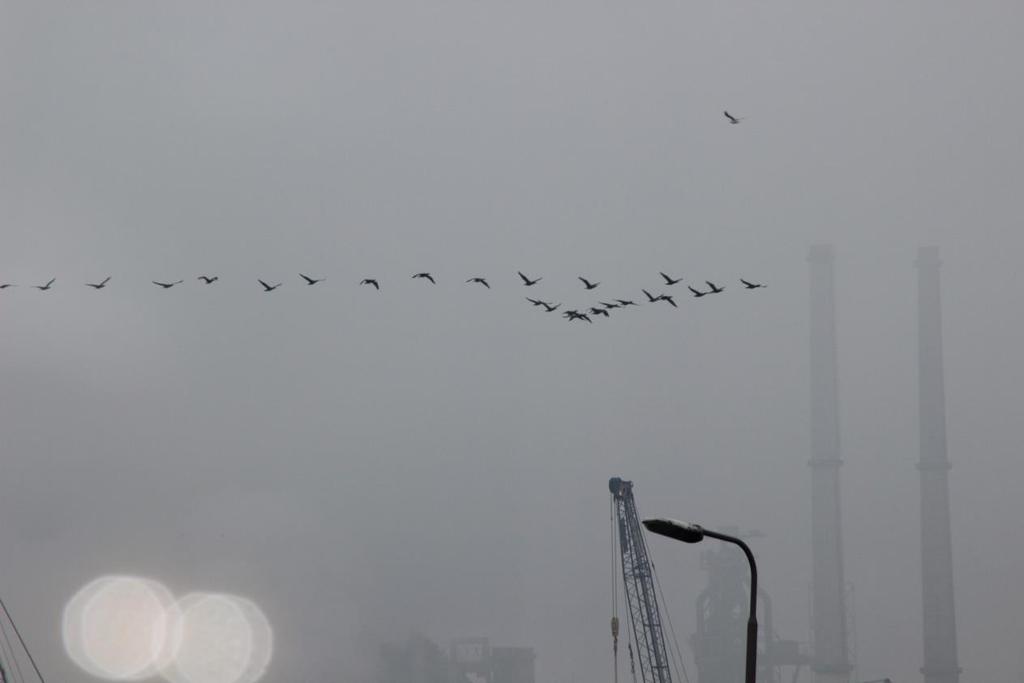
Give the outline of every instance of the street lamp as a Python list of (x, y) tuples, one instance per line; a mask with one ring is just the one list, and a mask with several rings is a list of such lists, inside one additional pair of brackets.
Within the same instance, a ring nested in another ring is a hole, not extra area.
[(643, 519), (643, 525), (651, 532), (690, 544), (700, 543), (706, 536), (737, 545), (744, 552), (750, 567), (750, 603), (747, 629), (745, 683), (756, 683), (756, 654), (757, 632), (756, 607), (757, 589), (757, 570), (753, 555), (747, 544), (739, 538), (712, 531), (697, 525), (664, 518)]

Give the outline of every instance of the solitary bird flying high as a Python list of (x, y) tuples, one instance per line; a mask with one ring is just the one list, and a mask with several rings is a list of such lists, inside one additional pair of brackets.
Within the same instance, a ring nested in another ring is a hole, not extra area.
[(594, 289), (599, 286), (600, 282), (592, 283), (586, 279), (578, 275), (578, 279), (584, 284), (585, 289), (590, 290)]
[(693, 294), (695, 298), (699, 298), (705, 296), (711, 292), (703, 292), (693, 288), (692, 286), (688, 287), (688, 288)]
[(720, 293), (724, 291), (725, 287), (718, 287), (713, 283), (709, 281), (706, 281), (706, 284), (709, 286), (710, 290), (708, 293), (714, 294), (716, 293)]
[(472, 277), (465, 282), (469, 283), (473, 283), (480, 284), (484, 286), (490, 290), (490, 286), (486, 279), (482, 277)]
[(659, 272), (665, 281), (666, 285), (670, 286), (678, 283), (682, 281), (682, 278), (674, 279), (669, 276), (663, 272)]
[(41, 291), (49, 291), (54, 283), (56, 278), (54, 278), (44, 285), (38, 285), (32, 286)]
[(208, 285), (219, 280), (219, 276), (208, 276), (202, 275), (197, 278), (203, 282)]
[(321, 278), (317, 279), (311, 278), (299, 272), (301, 278), (306, 281), (306, 285), (314, 285), (321, 282), (326, 278)]
[(517, 271), (517, 273), (523, 282), (524, 286), (533, 286), (543, 279), (540, 277), (532, 280), (525, 275), (521, 271)]
[(424, 279), (429, 280), (432, 284), (436, 284), (436, 282), (430, 273), (426, 272), (422, 272), (416, 274), (412, 276), (412, 279)]
[(758, 283), (752, 283), (747, 281), (740, 277), (740, 282), (744, 285), (746, 289), (751, 289), (764, 288), (765, 285)]
[(178, 280), (178, 281), (167, 283), (155, 281), (152, 281), (152, 283), (165, 289), (169, 289), (178, 284), (182, 284), (183, 280)]
[(109, 276), (99, 283), (85, 283), (86, 286), (99, 290), (105, 288), (111, 277)]
[(269, 292), (273, 291), (279, 287), (280, 287), (282, 283), (279, 283), (275, 285), (270, 285), (264, 281), (258, 278), (258, 281), (262, 286), (264, 288), (264, 292)]
[(0, 290), (6, 289), (8, 288), (17, 286), (17, 285), (10, 283), (2, 283), (4, 284), (0, 284)]
[(375, 287), (379, 292), (380, 286), (377, 280), (372, 278), (364, 278), (360, 283), (360, 285), (371, 285)]
[(743, 119), (743, 117), (737, 118), (732, 115), (727, 111), (723, 111), (724, 116), (729, 120), (730, 124), (736, 125), (740, 123)]

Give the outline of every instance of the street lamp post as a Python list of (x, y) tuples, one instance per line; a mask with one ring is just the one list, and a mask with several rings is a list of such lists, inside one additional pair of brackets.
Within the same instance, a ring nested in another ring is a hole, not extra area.
[(643, 524), (650, 532), (669, 537), (684, 542), (693, 544), (701, 542), (707, 536), (739, 546), (747, 558), (750, 569), (750, 602), (747, 626), (745, 683), (756, 683), (756, 655), (757, 633), (756, 606), (757, 592), (757, 570), (755, 560), (749, 546), (739, 538), (706, 529), (700, 526), (663, 518), (644, 519)]

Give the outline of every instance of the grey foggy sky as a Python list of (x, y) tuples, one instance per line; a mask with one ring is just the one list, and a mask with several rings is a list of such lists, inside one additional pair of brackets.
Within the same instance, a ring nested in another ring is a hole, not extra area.
[[(81, 680), (59, 643), (60, 609), (72, 592), (98, 574), (124, 570), (158, 577), (177, 593), (207, 589), (239, 592), (260, 602), (275, 628), (278, 648), (267, 680), (358, 680), (370, 639), (420, 630), (437, 641), (470, 634), (537, 648), (542, 683), (610, 680), (607, 478), (634, 479), (641, 511), (764, 530), (755, 547), (781, 636), (807, 641), (810, 584), (806, 247), (832, 241), (837, 248), (846, 576), (854, 585), (860, 679), (917, 680), (920, 665), (914, 251), (920, 243), (942, 248), (946, 371), (960, 658), (967, 680), (1017, 680), (1024, 672), (1021, 643), (1020, 416), (1020, 289), (1024, 8), (1017, 2), (407, 2), (177, 3), (0, 1), (0, 279), (23, 285), (0, 294), (1, 591), (52, 680)], [(628, 311), (594, 327), (566, 325), (527, 307), (515, 270), (545, 277), (537, 292), (572, 305), (589, 304), (574, 276), (600, 279), (602, 296), (636, 297), (664, 271), (729, 284), (722, 298)], [(681, 639), (693, 631), (693, 601), (704, 582), (696, 550), (651, 542)], [(740, 275), (766, 281), (767, 291), (738, 292)], [(286, 281), (271, 297), (259, 293), (255, 277)], [(317, 289), (300, 286), (297, 271), (328, 276)], [(164, 293), (148, 281), (181, 277), (187, 285)], [(436, 289), (408, 279), (423, 268), (440, 278)], [(491, 293), (461, 283), (477, 273), (491, 277)], [(355, 284), (367, 274), (382, 278), (380, 296)], [(112, 286), (97, 294), (80, 285), (109, 274)], [(204, 271), (222, 275), (215, 288), (194, 283)], [(722, 108), (750, 118), (738, 127), (724, 122)], [(58, 278), (48, 295), (24, 286)]]

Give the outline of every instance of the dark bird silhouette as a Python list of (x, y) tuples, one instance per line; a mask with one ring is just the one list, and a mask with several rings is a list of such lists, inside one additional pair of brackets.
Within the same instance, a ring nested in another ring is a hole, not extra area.
[(318, 278), (320, 279), (311, 278), (299, 272), (301, 278), (306, 281), (306, 285), (314, 285), (324, 281), (325, 278)]
[(678, 283), (682, 281), (682, 278), (674, 279), (669, 276), (663, 272), (659, 272), (665, 281), (666, 285), (670, 286)]
[(740, 278), (740, 282), (744, 285), (746, 289), (751, 289), (764, 288), (765, 285), (758, 283), (752, 283)]
[(219, 276), (209, 276), (201, 275), (197, 279), (202, 281), (208, 285), (213, 283), (219, 280)]
[(529, 297), (525, 297), (526, 300), (530, 302), (533, 306), (544, 306), (546, 302), (545, 302), (541, 300), (533, 299)]
[(591, 283), (586, 279), (582, 277), (578, 276), (578, 278), (584, 285), (585, 289), (592, 290), (599, 286), (599, 282), (595, 283)]
[(693, 293), (695, 298), (699, 298), (705, 296), (711, 292), (703, 292), (696, 289), (691, 286), (687, 288)]
[(591, 314), (596, 315), (602, 315), (607, 318), (611, 318), (609, 312), (605, 309), (601, 309), (594, 307), (589, 308)]
[(54, 283), (56, 278), (54, 278), (44, 285), (38, 285), (32, 286), (41, 291), (49, 291)]
[(430, 273), (425, 272), (421, 272), (416, 274), (412, 276), (412, 279), (424, 279), (429, 280), (432, 284), (436, 284), (436, 282)]
[(714, 294), (715, 293), (720, 293), (724, 291), (725, 287), (718, 287), (713, 283), (709, 281), (706, 281), (706, 284), (709, 286), (710, 290), (708, 293)]
[(99, 290), (104, 288), (110, 280), (112, 278), (109, 276), (99, 283), (85, 283), (86, 286)]
[(0, 284), (0, 290), (6, 289), (8, 288), (17, 286), (17, 285), (10, 283), (3, 283), (5, 284)]
[(521, 272), (517, 270), (517, 273), (523, 282), (524, 286), (532, 286), (536, 284), (542, 280), (541, 276), (532, 280), (525, 275)]
[(550, 304), (546, 302), (542, 302), (543, 307), (545, 308), (546, 312), (550, 313), (554, 311), (559, 308), (562, 304)]
[(359, 285), (371, 285), (375, 287), (379, 292), (380, 288), (379, 282), (375, 279), (371, 278), (366, 278), (361, 281)]
[(562, 315), (570, 321), (577, 320), (581, 320), (592, 324), (592, 320), (585, 314), (579, 312), (575, 310), (567, 310)]
[(280, 287), (282, 283), (279, 283), (275, 285), (270, 285), (264, 281), (258, 278), (258, 281), (262, 286), (264, 288), (264, 292), (269, 292), (273, 291), (279, 287)]
[(659, 300), (659, 298), (654, 296), (648, 291), (646, 289), (642, 289), (642, 292), (647, 296), (649, 304), (655, 302)]
[(616, 299), (616, 301), (623, 307), (632, 306), (636, 306), (639, 305), (630, 300), (624, 300)]
[(598, 302), (607, 309), (613, 309), (620, 308), (622, 304), (614, 303), (615, 304), (604, 302)]
[(174, 286), (183, 282), (183, 280), (173, 282), (169, 283), (160, 282), (156, 281), (152, 281), (155, 285), (159, 286), (165, 289), (168, 289)]
[(724, 116), (729, 120), (730, 124), (739, 124), (743, 119), (743, 117), (738, 118), (733, 116), (727, 111), (723, 111)]
[(674, 299), (671, 295), (661, 294), (656, 298), (660, 301), (664, 301), (670, 304), (674, 307), (678, 307)]
[(475, 283), (480, 284), (484, 286), (489, 289), (491, 288), (489, 284), (485, 278), (481, 277), (472, 277), (465, 282), (470, 283)]

